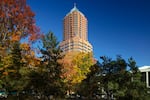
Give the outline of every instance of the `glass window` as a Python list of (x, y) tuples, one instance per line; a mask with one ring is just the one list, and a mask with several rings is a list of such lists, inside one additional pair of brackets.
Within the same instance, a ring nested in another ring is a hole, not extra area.
[(142, 72), (141, 82), (142, 80), (142, 82), (146, 82), (146, 72)]
[(148, 72), (148, 86), (150, 86), (150, 72)]

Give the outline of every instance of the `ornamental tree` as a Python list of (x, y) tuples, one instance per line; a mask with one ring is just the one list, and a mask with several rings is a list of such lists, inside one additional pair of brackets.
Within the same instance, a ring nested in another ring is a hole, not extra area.
[(9, 40), (18, 41), (22, 38), (29, 37), (27, 38), (31, 41), (37, 40), (36, 39), (39, 35), (39, 28), (35, 25), (35, 21), (34, 16), (35, 16), (34, 12), (31, 11), (30, 7), (26, 4), (26, 0), (1, 0), (0, 5), (0, 37), (0, 42), (3, 43), (7, 42), (6, 44), (10, 44), (8, 43)]

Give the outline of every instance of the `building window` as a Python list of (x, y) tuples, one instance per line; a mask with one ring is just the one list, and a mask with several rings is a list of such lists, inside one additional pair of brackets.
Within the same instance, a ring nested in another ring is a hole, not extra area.
[(146, 72), (142, 72), (141, 82), (142, 80), (142, 82), (146, 82)]
[(148, 72), (148, 85), (150, 88), (150, 72)]

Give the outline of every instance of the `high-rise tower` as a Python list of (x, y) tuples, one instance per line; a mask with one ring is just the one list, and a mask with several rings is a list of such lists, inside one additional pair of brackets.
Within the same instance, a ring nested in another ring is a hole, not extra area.
[(64, 51), (62, 52), (70, 52), (74, 51), (85, 52), (92, 52), (92, 46), (88, 41), (88, 34), (87, 36), (88, 32), (87, 25), (88, 25), (87, 23), (87, 19), (82, 12), (80, 12), (77, 8), (75, 4), (74, 7), (66, 16), (65, 15), (63, 22), (64, 20), (64, 24), (63, 27), (64, 25), (63, 29), (64, 28), (63, 32), (64, 32), (63, 40), (60, 44), (60, 48)]

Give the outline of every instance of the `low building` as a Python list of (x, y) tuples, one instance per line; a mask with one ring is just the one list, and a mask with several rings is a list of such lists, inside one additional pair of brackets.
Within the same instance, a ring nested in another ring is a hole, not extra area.
[(142, 66), (144, 67), (140, 67), (139, 69), (142, 74), (142, 76), (141, 80), (145, 82), (147, 87), (150, 88), (150, 66)]

